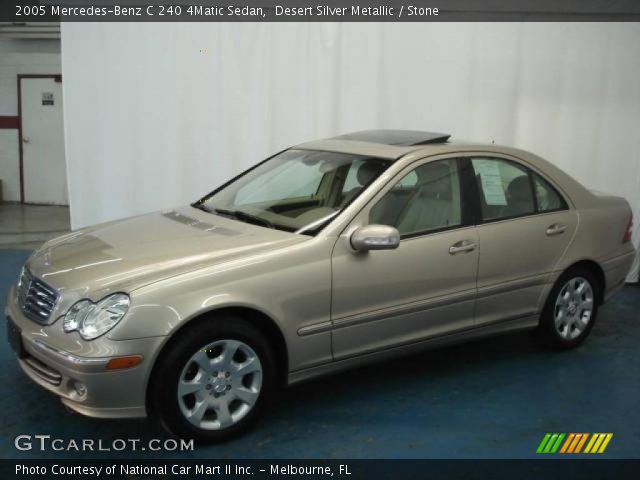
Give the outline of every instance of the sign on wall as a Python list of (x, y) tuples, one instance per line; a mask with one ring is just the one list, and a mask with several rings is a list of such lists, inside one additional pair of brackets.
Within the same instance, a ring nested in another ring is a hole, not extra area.
[(54, 94), (51, 92), (42, 92), (42, 105), (48, 105), (53, 106), (54, 104)]

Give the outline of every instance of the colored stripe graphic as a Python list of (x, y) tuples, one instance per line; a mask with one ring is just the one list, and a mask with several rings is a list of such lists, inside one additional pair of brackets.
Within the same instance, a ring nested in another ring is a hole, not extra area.
[(584, 453), (592, 453), (590, 454), (599, 453), (603, 453), (608, 445), (613, 435), (612, 433), (594, 433), (586, 448)]
[(580, 453), (584, 444), (589, 436), (589, 434), (588, 433), (584, 433), (583, 432), (582, 437), (575, 449), (574, 453)]
[[(550, 454), (559, 453), (563, 454), (596, 453), (603, 453), (606, 449), (613, 436), (613, 433), (596, 433), (592, 434), (586, 433), (546, 433), (543, 438), (537, 449), (537, 453), (542, 454)], [(586, 442), (586, 449), (582, 450)]]
[(600, 450), (599, 448), (598, 453), (604, 453), (605, 450), (613, 436), (613, 434), (611, 433), (607, 433), (605, 439), (600, 447)]
[(543, 438), (539, 446), (538, 445), (537, 453), (551, 454), (556, 453), (566, 435), (565, 433), (547, 433)]
[(570, 433), (561, 450), (560, 449), (560, 453), (564, 453), (563, 454), (567, 452), (567, 450), (574, 439), (576, 435), (575, 433)]
[(590, 453), (591, 449), (593, 445), (597, 439), (597, 434), (593, 434), (587, 445), (587, 446), (585, 449), (585, 453)]
[(600, 446), (602, 441), (604, 440), (605, 434), (602, 434), (600, 433), (596, 435), (598, 436), (598, 437), (590, 452), (588, 453), (596, 453)]
[(571, 439), (569, 442), (569, 439), (564, 447), (563, 445), (563, 450), (565, 450), (561, 453), (574, 453), (575, 450), (578, 444), (581, 440), (582, 438), (582, 434), (578, 433), (571, 433), (570, 435)]
[(558, 434), (557, 433), (553, 433), (550, 438), (543, 452), (544, 453), (551, 453), (551, 450), (558, 436)]
[(556, 453), (562, 441), (565, 437), (565, 433), (560, 433), (557, 438), (556, 442), (555, 443), (551, 449), (550, 453)]
[(548, 441), (551, 436), (550, 432), (549, 434), (548, 432), (543, 438), (539, 446), (538, 445), (537, 453), (543, 453), (543, 450)]
[(567, 452), (568, 453), (574, 453), (575, 450), (578, 444), (581, 440), (582, 438), (582, 434), (574, 434), (574, 439), (569, 448)]

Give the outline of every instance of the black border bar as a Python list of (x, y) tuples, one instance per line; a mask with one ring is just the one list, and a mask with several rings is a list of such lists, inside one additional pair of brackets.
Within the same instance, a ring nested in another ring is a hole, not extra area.
[[(558, 456), (553, 459), (511, 460), (256, 460), (216, 460), (212, 459), (168, 460), (0, 460), (0, 479), (28, 478), (68, 480), (85, 479), (138, 479), (175, 478), (202, 480), (250, 478), (254, 480), (326, 479), (343, 480), (412, 479), (447, 480), (462, 479), (466, 480), (485, 479), (498, 480), (549, 479), (615, 479), (619, 480), (636, 479), (640, 466), (640, 460), (565, 459)], [(207, 471), (196, 472), (197, 465), (211, 468)], [(72, 468), (74, 473), (59, 474), (62, 468), (67, 472)], [(164, 467), (160, 472), (150, 469)]]
[(325, 0), (160, 0), (1, 0), (0, 5), (0, 22), (16, 24), (44, 22), (111, 22), (176, 22), (301, 22), (448, 22), (523, 21), (527, 22), (546, 21), (581, 22), (586, 21), (621, 21), (640, 22), (640, 1), (636, 0), (350, 0), (345, 1)]

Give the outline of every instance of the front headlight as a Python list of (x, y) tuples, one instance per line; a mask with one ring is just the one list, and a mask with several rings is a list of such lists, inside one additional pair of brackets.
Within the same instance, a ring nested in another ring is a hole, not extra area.
[(130, 303), (129, 296), (123, 293), (117, 293), (106, 297), (95, 304), (87, 299), (81, 300), (73, 305), (64, 317), (63, 326), (64, 331), (67, 333), (77, 330), (83, 339), (90, 340), (97, 338), (112, 329), (124, 316), (128, 310)]

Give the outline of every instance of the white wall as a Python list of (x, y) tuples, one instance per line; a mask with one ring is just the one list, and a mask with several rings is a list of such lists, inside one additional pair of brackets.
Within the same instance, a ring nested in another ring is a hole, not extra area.
[(64, 23), (62, 29), (65, 116), (72, 226), (76, 227), (193, 201), (232, 175), (283, 147), (302, 141), (360, 129), (380, 127), (418, 129), (451, 132), (453, 137), (508, 144), (531, 150), (553, 161), (589, 187), (625, 195), (632, 203), (639, 226), (640, 215), (640, 24), (629, 23), (365, 24), (220, 24), (168, 24)]
[[(20, 40), (5, 38), (0, 38), (0, 116), (18, 116), (17, 74), (61, 74), (60, 40)], [(0, 178), (2, 182), (4, 200), (15, 201), (20, 201), (19, 170), (19, 142), (17, 129), (0, 129)]]

